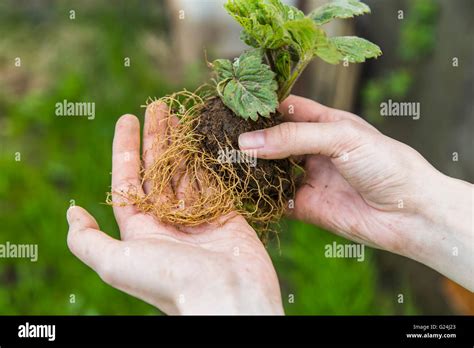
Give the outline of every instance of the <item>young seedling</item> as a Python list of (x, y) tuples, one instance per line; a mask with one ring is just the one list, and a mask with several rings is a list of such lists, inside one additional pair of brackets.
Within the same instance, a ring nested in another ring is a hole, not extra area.
[[(158, 102), (167, 104), (170, 114), (168, 136), (157, 140), (156, 146), (164, 149), (153, 166), (144, 172), (144, 179), (152, 182), (152, 189), (145, 198), (128, 193), (128, 199), (142, 210), (151, 213), (164, 222), (180, 225), (195, 226), (205, 222), (220, 221), (219, 217), (235, 212), (242, 214), (256, 229), (262, 239), (267, 237), (270, 224), (279, 220), (286, 209), (289, 200), (294, 196), (296, 184), (295, 163), (288, 159), (280, 160), (258, 160), (256, 166), (245, 160), (231, 161), (223, 160), (223, 153), (228, 154), (238, 150), (238, 137), (242, 133), (274, 126), (282, 122), (281, 117), (276, 110), (280, 102), (288, 97), (297, 79), (312, 60), (317, 57), (330, 64), (349, 63), (360, 63), (369, 58), (375, 58), (382, 54), (378, 46), (364, 39), (352, 36), (328, 37), (323, 28), (324, 24), (336, 18), (349, 18), (371, 12), (367, 5), (357, 0), (335, 0), (316, 9), (307, 15), (294, 7), (286, 5), (277, 0), (229, 0), (224, 6), (227, 11), (242, 27), (241, 39), (251, 48), (233, 61), (218, 59), (208, 63), (214, 73), (214, 79), (194, 93), (180, 92), (153, 102), (152, 107), (158, 107)], [(181, 121), (176, 125), (176, 117)]]
[(375, 58), (382, 54), (378, 46), (362, 38), (351, 36), (335, 37), (329, 38), (321, 26), (336, 18), (347, 18), (370, 12), (369, 6), (357, 0), (336, 0), (321, 7), (306, 15), (294, 7), (283, 4), (278, 0), (231, 0), (225, 4), (226, 11), (243, 27), (241, 39), (254, 49), (246, 52), (233, 62), (223, 59), (219, 59), (210, 64), (217, 76), (217, 93), (227, 107), (240, 117), (257, 121), (258, 116), (269, 117), (276, 109), (279, 103), (288, 97), (297, 79), (312, 60), (318, 57), (331, 64), (337, 64), (344, 61), (348, 63), (362, 63), (368, 58)]

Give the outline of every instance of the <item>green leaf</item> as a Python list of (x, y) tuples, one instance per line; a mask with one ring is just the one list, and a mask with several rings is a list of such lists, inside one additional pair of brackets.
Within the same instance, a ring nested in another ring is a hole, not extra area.
[[(241, 39), (249, 46), (263, 50), (265, 56), (271, 69), (276, 73), (275, 79), (279, 87), (277, 94), (281, 101), (289, 94), (295, 82), (312, 59), (316, 56), (331, 64), (337, 64), (342, 61), (354, 62), (362, 62), (369, 58), (378, 57), (381, 53), (379, 47), (363, 39), (346, 37), (330, 39), (320, 26), (334, 18), (347, 18), (371, 12), (369, 7), (358, 0), (335, 0), (315, 10), (308, 16), (294, 7), (283, 4), (280, 0), (228, 0), (224, 6), (229, 13), (242, 27)], [(237, 87), (234, 81), (240, 81), (236, 74), (235, 67), (233, 77), (229, 78), (229, 68), (230, 62), (224, 64), (219, 74), (221, 81), (219, 90), (223, 100), (238, 114), (245, 118), (257, 118), (259, 114), (263, 116), (268, 115), (262, 105), (254, 107), (263, 112), (253, 110), (247, 115), (232, 98), (240, 97), (242, 86)], [(231, 91), (234, 95), (230, 98), (224, 91)], [(265, 100), (266, 93), (260, 100)]]
[(218, 59), (211, 63), (210, 65), (214, 70), (217, 74), (219, 80), (222, 80), (233, 77), (233, 69), (231, 61), (226, 59)]
[(231, 76), (226, 78), (230, 61), (227, 63), (220, 62), (217, 68), (226, 67), (222, 70), (217, 72), (216, 67), (213, 62), (213, 67), (216, 71), (220, 80), (217, 87), (217, 91), (223, 102), (228, 107), (237, 115), (247, 120), (249, 118), (256, 121), (259, 116), (268, 117), (274, 112), (278, 106), (278, 99), (276, 91), (278, 87), (275, 76), (268, 65), (262, 63), (263, 54), (262, 50), (252, 50), (246, 52), (236, 59), (232, 65)]
[(369, 41), (365, 39), (353, 36), (346, 36), (342, 37), (335, 37), (328, 39), (337, 49), (342, 55), (342, 59), (347, 61), (351, 63), (360, 63), (365, 62), (366, 59), (371, 58), (376, 58), (382, 54), (381, 49), (376, 45)]
[(289, 52), (288, 51), (280, 50), (277, 55), (275, 62), (275, 70), (277, 73), (278, 78), (284, 81), (288, 79), (289, 79), (291, 72), (291, 57)]
[(342, 61), (344, 57), (340, 51), (337, 48), (331, 41), (327, 40), (327, 41), (318, 45), (315, 51), (315, 54), (320, 58), (326, 62), (330, 64), (337, 64), (341, 61)]
[(294, 7), (286, 5), (277, 0), (229, 0), (224, 6), (228, 12), (243, 28), (243, 32), (241, 35), (242, 40), (250, 46), (257, 48), (275, 49), (280, 48), (289, 44), (291, 39), (288, 32), (285, 27), (285, 23), (306, 18), (304, 13)]
[[(305, 17), (304, 13), (295, 7), (284, 4), (279, 0), (270, 0), (264, 1), (260, 1), (267, 4), (268, 12), (272, 13), (277, 14), (285, 21), (299, 20)], [(254, 0), (246, 0), (249, 1), (256, 1)]]
[(307, 59), (311, 57), (316, 46), (320, 40), (325, 38), (325, 34), (323, 30), (316, 26), (312, 20), (308, 18), (304, 18), (296, 20), (287, 22), (284, 27), (288, 34), (291, 39), (291, 46), (295, 49), (299, 56), (299, 59)]
[(318, 38), (316, 42), (316, 46), (314, 50), (313, 49), (313, 54), (317, 56), (326, 62), (332, 64), (338, 64), (344, 58), (341, 52), (337, 48), (334, 44), (327, 36), (324, 31), (321, 31), (321, 35)]
[(370, 13), (370, 9), (367, 5), (363, 3), (358, 0), (336, 0), (326, 4), (318, 8), (309, 14), (309, 17), (315, 21), (317, 25), (322, 25), (330, 21), (335, 18), (350, 18), (367, 13)]

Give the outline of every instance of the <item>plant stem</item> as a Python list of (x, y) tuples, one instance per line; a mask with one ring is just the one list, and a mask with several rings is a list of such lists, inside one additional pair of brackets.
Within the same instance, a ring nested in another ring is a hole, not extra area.
[(272, 52), (269, 50), (267, 50), (265, 54), (267, 61), (268, 64), (272, 70), (273, 71), (275, 71), (275, 65)]
[(312, 60), (312, 56), (309, 58), (304, 59), (300, 61), (299, 61), (293, 70), (293, 71), (290, 77), (286, 82), (280, 89), (278, 97), (280, 102), (284, 100), (289, 96), (294, 85), (301, 74), (311, 61)]

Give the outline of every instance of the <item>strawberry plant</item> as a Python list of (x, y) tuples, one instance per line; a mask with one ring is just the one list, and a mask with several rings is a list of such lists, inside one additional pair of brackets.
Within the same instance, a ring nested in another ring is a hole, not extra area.
[(277, 125), (282, 122), (281, 116), (277, 111), (278, 104), (288, 97), (296, 81), (311, 61), (317, 57), (330, 64), (349, 63), (361, 63), (370, 58), (375, 58), (382, 54), (378, 46), (362, 38), (351, 36), (328, 37), (323, 25), (337, 18), (349, 18), (371, 12), (369, 7), (358, 0), (334, 0), (306, 14), (294, 7), (282, 3), (278, 0), (229, 0), (224, 6), (227, 11), (242, 27), (241, 38), (250, 48), (234, 61), (219, 59), (207, 63), (215, 75), (212, 80), (194, 93), (183, 91), (154, 101), (149, 107), (158, 107), (158, 103), (166, 103), (169, 111), (167, 136), (157, 140), (158, 146), (165, 149), (156, 160), (155, 165), (144, 173), (144, 179), (152, 182), (152, 189), (145, 198), (128, 193), (128, 197), (141, 209), (168, 223), (191, 226), (213, 221), (232, 212), (240, 212), (256, 229), (262, 238), (267, 235), (269, 224), (280, 219), (288, 204), (288, 200), (294, 197), (296, 183), (295, 164), (291, 159), (275, 160), (258, 160), (254, 166), (251, 161), (226, 161), (222, 159), (222, 153), (229, 150), (238, 151), (238, 136), (243, 133)]

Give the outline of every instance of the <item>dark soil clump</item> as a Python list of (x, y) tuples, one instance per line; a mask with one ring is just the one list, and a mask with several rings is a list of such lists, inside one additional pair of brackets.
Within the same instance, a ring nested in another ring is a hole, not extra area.
[[(238, 141), (239, 134), (271, 127), (282, 123), (282, 118), (280, 114), (274, 114), (269, 118), (259, 117), (258, 121), (246, 120), (237, 116), (228, 108), (223, 103), (220, 98), (213, 98), (206, 103), (200, 114), (199, 123), (195, 129), (196, 133), (203, 136), (202, 144), (203, 150), (210, 154), (215, 158), (219, 158), (219, 154), (221, 154), (223, 149), (232, 148), (228, 150), (239, 150)], [(294, 191), (293, 166), (289, 159), (275, 160), (271, 160), (257, 159), (256, 166), (252, 166), (247, 163), (238, 163), (232, 164), (239, 176), (243, 180), (247, 177), (249, 170), (253, 179), (248, 184), (254, 193), (250, 200), (257, 201), (262, 193), (272, 199), (276, 204), (283, 199), (285, 202), (294, 197)], [(260, 202), (260, 208), (264, 208), (273, 209), (273, 204), (264, 203)], [(220, 171), (216, 164), (216, 171)]]

